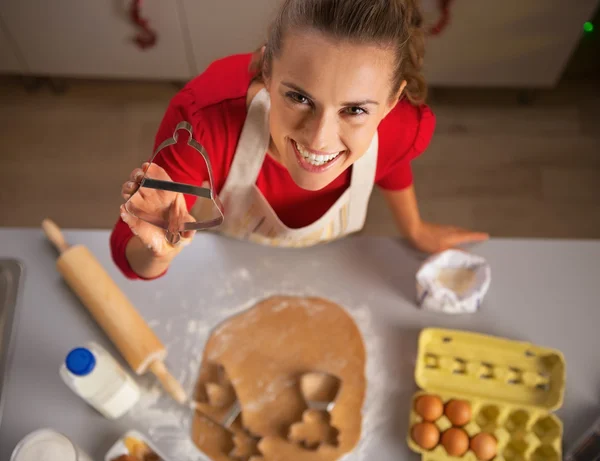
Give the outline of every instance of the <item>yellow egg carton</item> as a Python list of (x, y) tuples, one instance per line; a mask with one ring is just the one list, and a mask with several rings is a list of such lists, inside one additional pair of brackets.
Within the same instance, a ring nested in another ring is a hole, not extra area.
[[(422, 331), (419, 338), (418, 354), (415, 375), (417, 385), (422, 389), (413, 396), (407, 440), (409, 447), (414, 451), (422, 454), (422, 461), (477, 461), (476, 455), (469, 449), (462, 457), (449, 456), (441, 442), (431, 450), (426, 450), (416, 444), (411, 435), (411, 428), (424, 419), (415, 412), (415, 402), (419, 396), (426, 394), (439, 396), (445, 405), (451, 399), (465, 400), (470, 403), (472, 414), (470, 422), (462, 427), (470, 438), (481, 432), (487, 432), (497, 439), (497, 454), (492, 460), (497, 461), (561, 461), (563, 428), (561, 421), (553, 412), (563, 404), (566, 375), (564, 358), (561, 352), (527, 343), (465, 331), (429, 328)], [(443, 414), (435, 423), (441, 434), (453, 425)]]

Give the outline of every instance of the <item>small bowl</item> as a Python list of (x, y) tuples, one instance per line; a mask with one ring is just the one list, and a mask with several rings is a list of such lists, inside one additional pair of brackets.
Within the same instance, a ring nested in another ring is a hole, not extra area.
[(422, 309), (450, 314), (473, 313), (478, 311), (489, 288), (491, 280), (491, 273), (490, 266), (483, 257), (459, 250), (447, 250), (427, 259), (416, 274), (417, 296), (417, 303)]

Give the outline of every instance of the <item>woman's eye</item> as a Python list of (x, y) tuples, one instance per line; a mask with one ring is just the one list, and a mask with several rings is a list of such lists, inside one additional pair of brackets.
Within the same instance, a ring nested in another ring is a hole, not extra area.
[(301, 104), (307, 104), (310, 102), (308, 98), (299, 93), (295, 92), (287, 92), (287, 97), (291, 99), (294, 102)]
[(367, 114), (367, 111), (365, 109), (355, 106), (357, 107), (350, 107), (346, 109), (345, 109), (347, 114), (354, 116), (360, 115)]

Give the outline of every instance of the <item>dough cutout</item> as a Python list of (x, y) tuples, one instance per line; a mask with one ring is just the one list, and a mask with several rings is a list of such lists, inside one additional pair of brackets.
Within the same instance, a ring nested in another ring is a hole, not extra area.
[[(366, 392), (366, 352), (361, 334), (353, 319), (341, 306), (321, 298), (275, 296), (261, 301), (249, 309), (228, 319), (214, 329), (205, 346), (195, 395), (197, 411), (193, 426), (193, 438), (196, 445), (214, 461), (335, 461), (355, 448), (361, 438), (362, 410)], [(219, 425), (237, 399), (242, 413), (228, 429)]]
[(330, 425), (330, 421), (329, 414), (325, 412), (313, 409), (307, 409), (302, 416), (302, 422), (296, 423), (292, 425), (288, 436), (289, 440), (309, 450), (316, 450), (320, 445), (325, 444), (337, 447), (339, 431)]

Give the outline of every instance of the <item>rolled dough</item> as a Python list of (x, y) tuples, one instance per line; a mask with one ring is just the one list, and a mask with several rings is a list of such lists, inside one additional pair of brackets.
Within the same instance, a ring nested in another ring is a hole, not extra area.
[[(234, 449), (238, 459), (257, 461), (333, 461), (352, 450), (361, 438), (362, 410), (366, 389), (366, 353), (361, 334), (353, 320), (342, 307), (325, 299), (277, 296), (263, 300), (248, 310), (227, 320), (213, 331), (206, 344), (196, 390), (197, 411), (193, 427), (193, 435), (196, 445), (215, 461), (228, 461), (236, 458), (227, 456)], [(300, 377), (307, 372), (326, 372), (336, 376), (342, 381), (331, 413), (314, 414), (314, 410), (308, 410), (300, 386)], [(229, 432), (211, 421), (221, 421), (237, 394), (243, 412)], [(307, 434), (312, 440), (323, 433), (321, 444), (315, 449), (304, 448), (297, 440), (298, 434)], [(294, 425), (292, 437), (288, 438)], [(300, 423), (308, 426), (299, 428)]]

